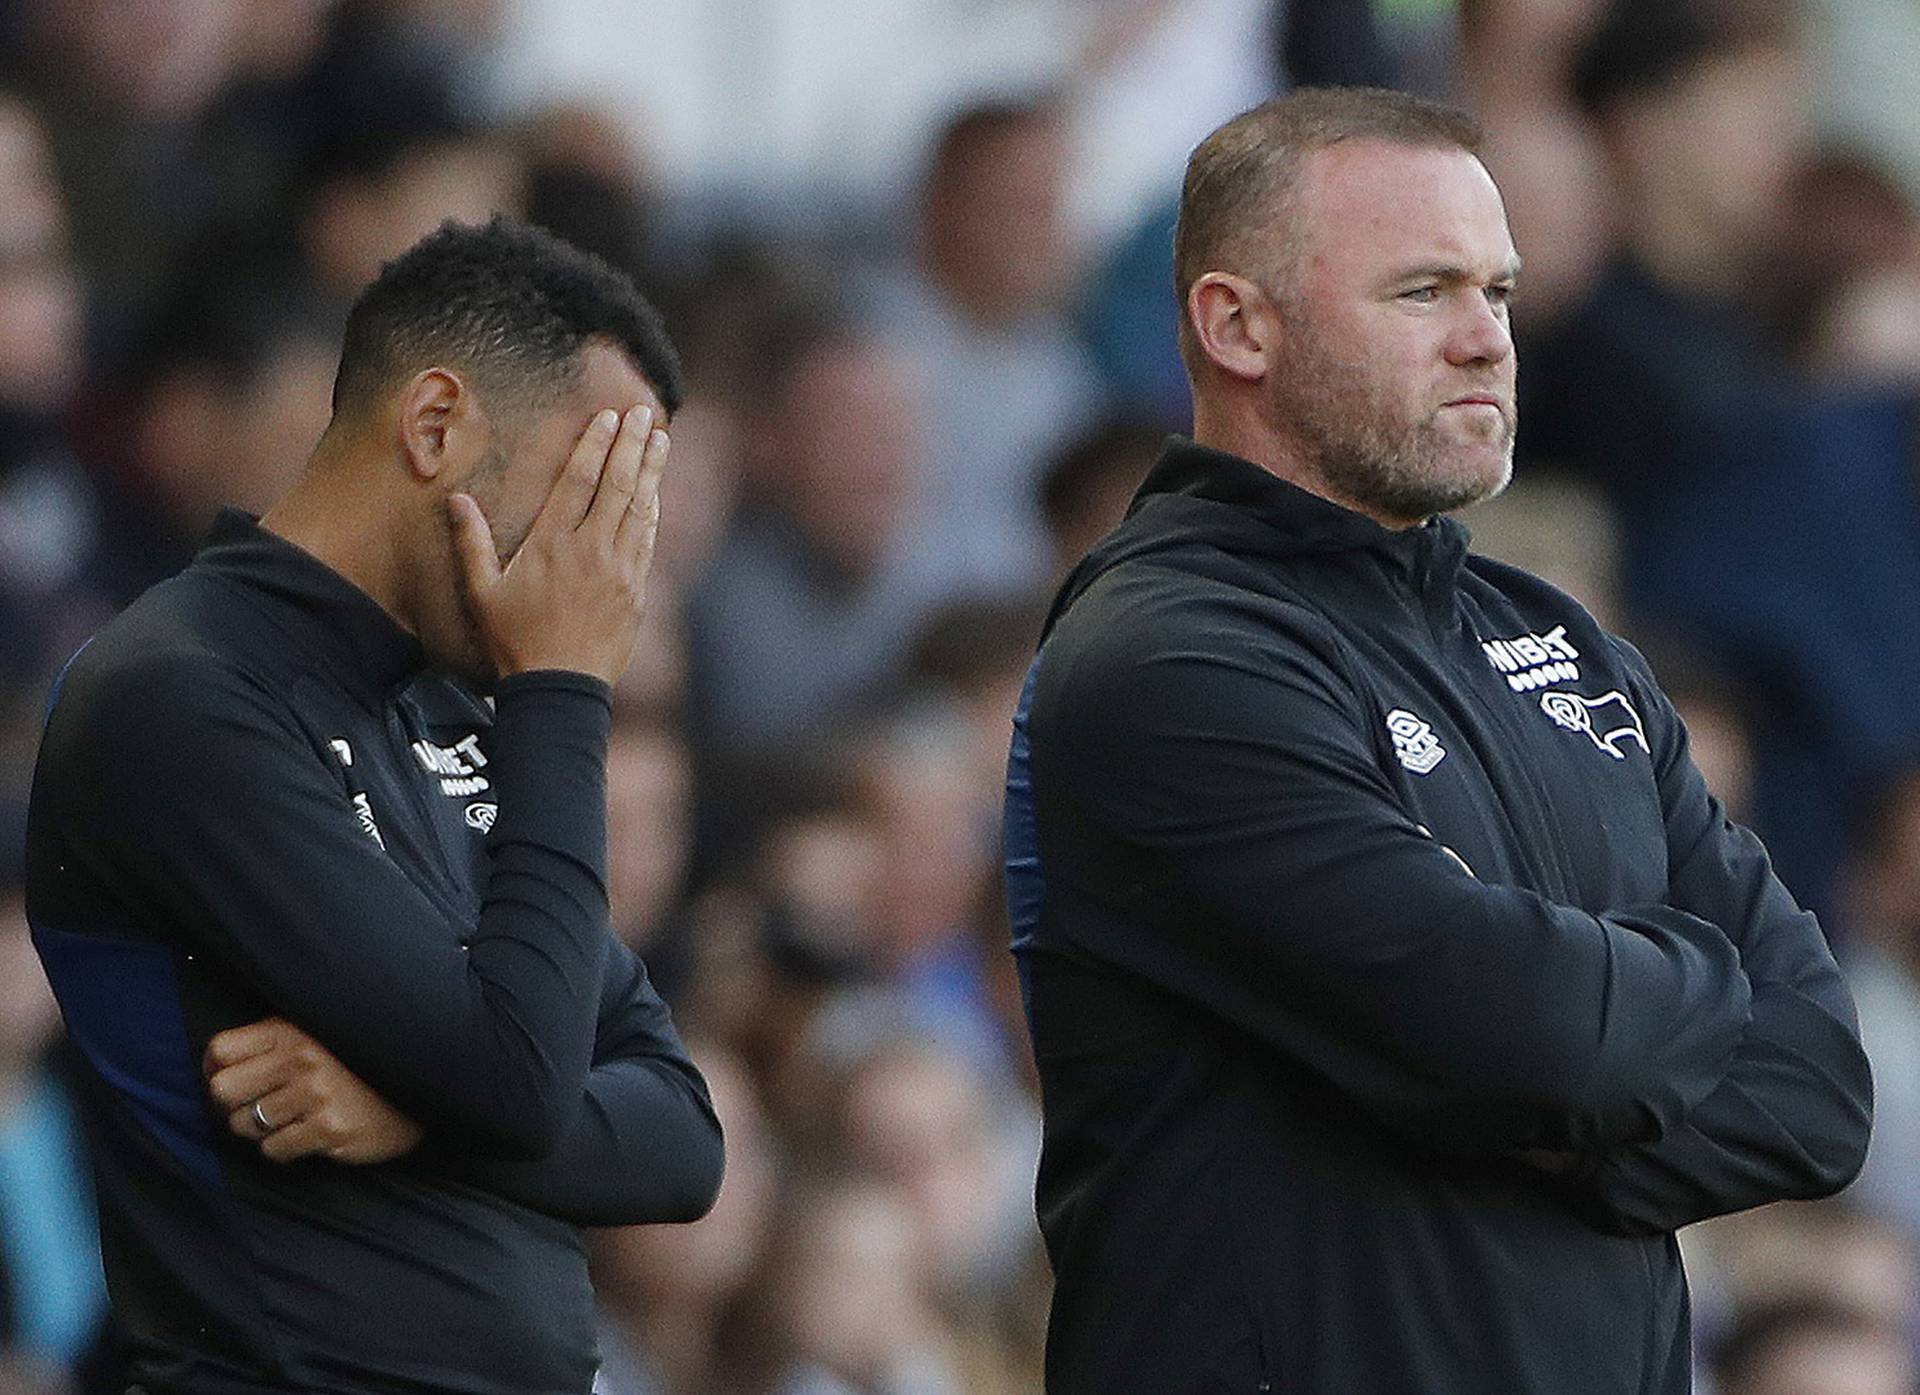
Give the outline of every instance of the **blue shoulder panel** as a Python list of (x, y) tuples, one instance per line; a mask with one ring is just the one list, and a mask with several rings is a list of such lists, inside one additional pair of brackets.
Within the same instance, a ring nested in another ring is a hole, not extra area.
[(1014, 722), (1007, 769), (1004, 826), (1005, 882), (1014, 952), (1030, 1027), (1031, 1009), (1026, 955), (1033, 945), (1045, 903), (1045, 883), (1040, 863), (1036, 813), (1032, 783), (1029, 717), (1040, 661), (1037, 655), (1025, 680)]
[(32, 936), (63, 1014), (69, 1036), (101, 1078), (120, 1097), (136, 1121), (204, 1188), (223, 1189), (223, 1174), (215, 1152), (207, 1096), (187, 1030), (173, 951), (153, 941), (64, 931), (35, 922)]

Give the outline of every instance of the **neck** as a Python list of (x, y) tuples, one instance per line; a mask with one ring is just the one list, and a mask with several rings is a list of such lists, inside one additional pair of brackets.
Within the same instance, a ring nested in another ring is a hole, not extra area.
[(1419, 525), (1425, 519), (1392, 517), (1343, 494), (1329, 485), (1303, 457), (1296, 444), (1262, 420), (1251, 406), (1229, 410), (1197, 393), (1193, 439), (1197, 444), (1241, 457), (1294, 486), (1396, 531)]
[(394, 473), (351, 444), (335, 443), (330, 432), (320, 443), (298, 480), (261, 519), (261, 526), (297, 546), (345, 578), (379, 604), (404, 630), (419, 634), (410, 580), (401, 549), (394, 546), (394, 525), (400, 511), (377, 482)]

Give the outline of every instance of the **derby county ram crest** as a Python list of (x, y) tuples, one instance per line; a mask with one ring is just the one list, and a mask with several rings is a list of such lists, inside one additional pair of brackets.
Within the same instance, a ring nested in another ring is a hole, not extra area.
[(1598, 698), (1589, 698), (1573, 692), (1555, 691), (1542, 695), (1540, 703), (1547, 716), (1563, 729), (1584, 733), (1603, 751), (1616, 760), (1625, 759), (1624, 742), (1633, 742), (1650, 755), (1650, 749), (1641, 719), (1621, 692), (1614, 690)]

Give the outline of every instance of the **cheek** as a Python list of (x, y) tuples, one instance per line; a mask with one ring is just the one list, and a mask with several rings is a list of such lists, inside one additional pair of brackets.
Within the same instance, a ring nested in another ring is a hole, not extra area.
[(497, 553), (503, 566), (513, 557), (528, 535), (540, 501), (523, 498), (527, 491), (512, 479), (513, 471), (509, 469), (483, 482), (477, 482), (471, 491), (487, 519)]

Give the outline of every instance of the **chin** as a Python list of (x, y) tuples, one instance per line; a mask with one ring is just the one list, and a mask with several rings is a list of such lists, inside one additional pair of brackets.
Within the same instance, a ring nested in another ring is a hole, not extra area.
[(1496, 438), (1457, 442), (1445, 451), (1442, 474), (1454, 484), (1460, 493), (1470, 493), (1476, 500), (1495, 496), (1506, 488), (1511, 479), (1513, 467), (1512, 435), (1503, 432)]

